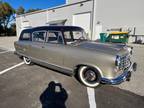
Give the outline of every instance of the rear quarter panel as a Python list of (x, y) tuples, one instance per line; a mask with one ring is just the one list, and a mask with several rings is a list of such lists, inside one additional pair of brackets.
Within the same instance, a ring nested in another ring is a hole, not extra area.
[(17, 53), (21, 55), (24, 55), (29, 56), (30, 46), (31, 42), (29, 41), (17, 41), (15, 42), (14, 43), (14, 44), (16, 52)]

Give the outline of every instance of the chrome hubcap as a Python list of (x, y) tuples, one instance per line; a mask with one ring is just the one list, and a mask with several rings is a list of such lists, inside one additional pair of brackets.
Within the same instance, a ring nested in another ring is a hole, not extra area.
[(24, 60), (26, 64), (30, 64), (31, 62), (31, 60), (29, 58), (25, 57), (24, 56)]
[(29, 58), (26, 58), (26, 62), (29, 62), (27, 63), (31, 62)]
[(84, 77), (86, 81), (91, 82), (95, 81), (97, 77), (95, 72), (91, 70), (89, 70), (84, 73)]

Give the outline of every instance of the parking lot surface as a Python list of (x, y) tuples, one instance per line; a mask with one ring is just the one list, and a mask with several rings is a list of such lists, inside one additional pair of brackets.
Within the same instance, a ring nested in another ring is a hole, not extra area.
[(144, 80), (144, 45), (130, 45), (134, 47), (133, 56), (132, 58), (134, 62), (136, 62), (138, 66), (137, 67), (137, 71), (133, 73), (132, 77), (130, 82), (123, 83), (120, 85), (118, 85), (119, 88), (127, 90), (132, 92), (136, 94), (138, 94), (142, 96), (144, 96), (144, 82), (143, 84)]
[(0, 52), (3, 52), (5, 50), (0, 49)]
[[(120, 85), (116, 86), (103, 85), (99, 87), (94, 89), (88, 88), (80, 84), (75, 78), (67, 76), (46, 68), (36, 65), (28, 66), (24, 64), (23, 63), (17, 56), (12, 53), (14, 52), (3, 52), (5, 51), (0, 49), (0, 73), (3, 72), (5, 73), (0, 74), (0, 108), (108, 108), (134, 108), (138, 107), (139, 108), (143, 108), (144, 104), (144, 85), (139, 82), (144, 81), (143, 77), (144, 73), (142, 73), (144, 65), (143, 57), (142, 55), (143, 55), (142, 51), (135, 54), (135, 56), (140, 56), (139, 58), (135, 57), (134, 60), (135, 60), (139, 63), (143, 63), (142, 65), (139, 65), (138, 71), (134, 74), (131, 81), (130, 82), (126, 82)], [(134, 50), (137, 52), (138, 51), (142, 49), (137, 48), (139, 49)]]

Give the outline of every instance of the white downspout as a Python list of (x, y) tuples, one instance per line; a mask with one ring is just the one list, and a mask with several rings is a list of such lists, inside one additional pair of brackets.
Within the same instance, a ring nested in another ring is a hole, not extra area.
[(96, 17), (96, 12), (97, 4), (97, 0), (93, 0), (93, 17), (92, 30), (92, 35), (91, 40), (94, 40), (96, 32), (96, 22), (97, 24)]

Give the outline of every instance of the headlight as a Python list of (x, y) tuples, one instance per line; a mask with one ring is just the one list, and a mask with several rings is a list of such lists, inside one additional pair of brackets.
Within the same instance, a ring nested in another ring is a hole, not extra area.
[(123, 48), (126, 49), (132, 56), (133, 52), (133, 47), (127, 46)]
[(133, 47), (129, 47), (127, 48), (130, 54), (132, 55), (133, 51)]
[(120, 65), (120, 61), (121, 57), (118, 55), (116, 55), (115, 65), (118, 66)]

